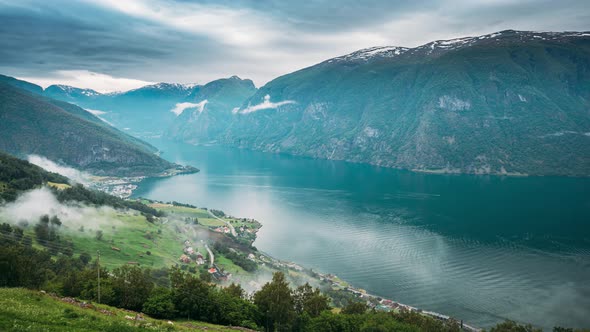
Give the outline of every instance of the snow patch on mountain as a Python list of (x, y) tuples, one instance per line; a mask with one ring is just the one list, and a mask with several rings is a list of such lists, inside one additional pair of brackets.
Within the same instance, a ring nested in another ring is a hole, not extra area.
[(237, 113), (243, 114), (247, 114), (266, 109), (275, 109), (281, 106), (289, 104), (296, 104), (296, 102), (292, 100), (288, 100), (277, 102), (271, 102), (270, 99), (270, 95), (266, 94), (268, 95), (265, 95), (264, 100), (262, 103), (254, 105), (250, 105), (246, 108), (242, 110), (238, 110)]
[(332, 59), (327, 61), (329, 63), (337, 61), (348, 61), (355, 60), (366, 61), (370, 60), (374, 58), (391, 58), (402, 54), (409, 49), (405, 47), (391, 46), (378, 46), (376, 47), (372, 47), (359, 50), (349, 54)]

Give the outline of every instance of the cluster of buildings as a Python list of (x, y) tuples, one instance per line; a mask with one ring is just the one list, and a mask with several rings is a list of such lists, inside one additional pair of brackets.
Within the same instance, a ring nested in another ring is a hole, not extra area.
[(186, 240), (184, 243), (184, 247), (183, 252), (185, 253), (180, 256), (179, 261), (184, 262), (182, 263), (188, 264), (194, 261), (197, 265), (204, 265), (206, 261), (204, 257), (199, 251), (195, 251), (190, 241)]
[(222, 233), (229, 234), (231, 231), (229, 227), (227, 226), (220, 226), (213, 229), (213, 231), (220, 233)]
[(130, 197), (133, 192), (137, 187), (136, 183), (140, 182), (145, 177), (128, 177), (118, 178), (110, 177), (95, 181), (90, 184), (90, 187), (107, 193), (121, 198), (126, 198)]

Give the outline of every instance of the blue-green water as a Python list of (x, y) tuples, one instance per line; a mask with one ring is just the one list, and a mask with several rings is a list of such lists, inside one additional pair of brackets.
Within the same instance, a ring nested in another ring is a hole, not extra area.
[(326, 273), (333, 273), (359, 287), (380, 295), (421, 308), (454, 316), (480, 327), (487, 327), (507, 318), (530, 323), (548, 329), (556, 325), (590, 327), (590, 179), (542, 177), (527, 178), (426, 174), (354, 164), (263, 153), (219, 147), (199, 147), (156, 140), (151, 142), (163, 150), (167, 159), (200, 167), (201, 173), (162, 179), (145, 180), (134, 195), (167, 201), (174, 200), (223, 210), (233, 215), (256, 218), (264, 224), (255, 246), (279, 258), (293, 261)]

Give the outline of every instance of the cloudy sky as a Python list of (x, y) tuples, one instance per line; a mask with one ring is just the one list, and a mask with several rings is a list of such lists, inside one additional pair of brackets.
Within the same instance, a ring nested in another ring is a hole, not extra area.
[(205, 83), (214, 79), (235, 75), (253, 79), (258, 87), (276, 77), (330, 58), (370, 46), (389, 45), (412, 47), (434, 40), (484, 34), (506, 29), (550, 31), (590, 31), (590, 6), (588, 0), (535, 1), (525, 0), (397, 0), (284, 1), (272, 0), (206, 0), (200, 1), (178, 0), (38, 0), (0, 0), (0, 73), (33, 81), (44, 86), (55, 82), (104, 91), (123, 90), (137, 87), (149, 82)]

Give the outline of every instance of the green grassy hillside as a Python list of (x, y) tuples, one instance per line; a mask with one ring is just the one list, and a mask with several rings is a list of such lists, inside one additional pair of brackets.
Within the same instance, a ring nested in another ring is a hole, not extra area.
[(137, 313), (105, 305), (89, 304), (69, 298), (48, 295), (40, 292), (18, 288), (0, 288), (0, 331), (43, 331), (47, 332), (76, 331), (94, 331), (98, 332), (109, 331), (115, 332), (152, 330), (157, 331), (179, 331), (202, 330), (223, 332), (236, 331), (248, 331), (248, 329), (227, 327), (195, 321), (175, 321), (171, 324), (166, 320), (157, 320), (143, 314), (143, 319), (138, 321), (126, 319), (126, 316), (135, 318)]

